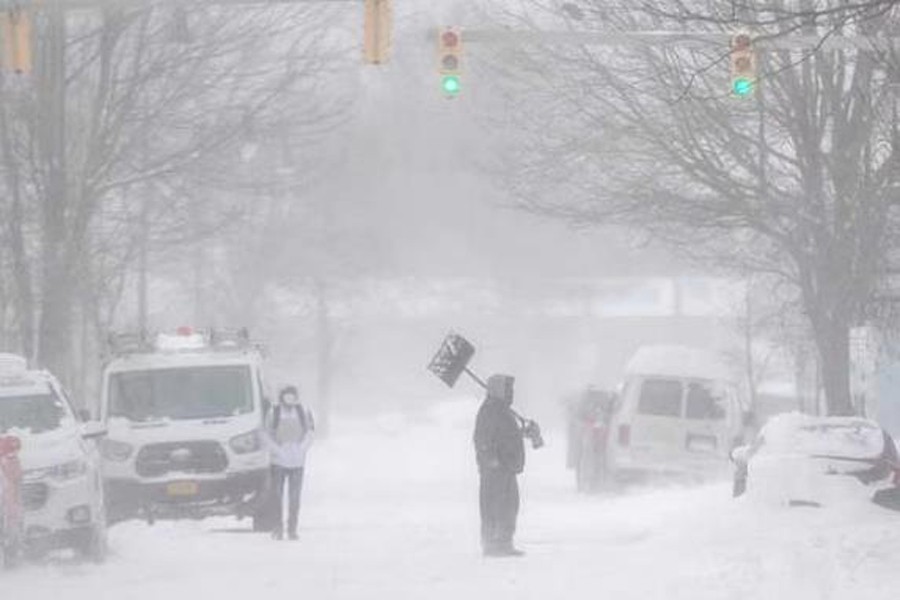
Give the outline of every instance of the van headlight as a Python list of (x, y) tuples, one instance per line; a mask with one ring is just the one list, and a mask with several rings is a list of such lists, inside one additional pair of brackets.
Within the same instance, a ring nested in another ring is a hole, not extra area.
[(51, 479), (59, 481), (65, 481), (77, 478), (85, 474), (87, 470), (87, 463), (82, 459), (78, 459), (49, 467), (38, 469), (28, 470), (23, 473), (23, 480), (29, 482)]
[(123, 462), (129, 459), (134, 451), (134, 447), (130, 444), (123, 442), (107, 438), (100, 441), (100, 452), (102, 457), (107, 460), (114, 462)]
[(229, 445), (234, 452), (238, 454), (245, 454), (261, 450), (262, 444), (261, 435), (258, 429), (253, 431), (240, 435), (234, 437), (229, 441)]

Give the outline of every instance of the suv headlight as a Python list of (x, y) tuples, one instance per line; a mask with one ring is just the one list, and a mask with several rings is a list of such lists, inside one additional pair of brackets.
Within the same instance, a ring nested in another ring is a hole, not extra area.
[(49, 467), (38, 469), (28, 470), (23, 473), (23, 480), (28, 481), (37, 481), (47, 479), (53, 479), (59, 481), (65, 481), (79, 477), (85, 474), (87, 470), (87, 463), (82, 459), (77, 459)]
[(102, 457), (107, 460), (115, 462), (124, 462), (130, 458), (134, 449), (132, 445), (127, 443), (110, 439), (102, 439), (100, 442), (100, 452)]
[(262, 446), (261, 434), (259, 430), (253, 430), (253, 431), (231, 438), (229, 445), (234, 452), (238, 454), (244, 454), (259, 451)]

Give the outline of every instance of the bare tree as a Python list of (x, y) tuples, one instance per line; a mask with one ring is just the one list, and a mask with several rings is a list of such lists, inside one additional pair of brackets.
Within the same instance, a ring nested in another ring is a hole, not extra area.
[[(647, 230), (694, 258), (737, 273), (764, 273), (790, 286), (810, 326), (822, 365), (823, 382), (830, 413), (850, 414), (848, 335), (850, 327), (868, 317), (887, 266), (886, 257), (898, 233), (891, 205), (896, 198), (898, 138), (895, 99), (888, 85), (893, 72), (893, 57), (854, 50), (822, 51), (777, 51), (761, 57), (759, 87), (753, 100), (730, 98), (724, 48), (637, 47), (606, 49), (580, 46), (499, 52), (492, 61), (505, 76), (504, 102), (514, 131), (501, 172), (523, 208), (582, 224), (619, 223)], [(557, 2), (525, 2), (514, 17), (517, 25), (542, 23), (555, 19), (574, 28), (611, 27), (622, 30), (651, 29), (673, 19), (672, 3), (644, 2), (641, 10), (607, 11), (574, 23), (556, 10)], [(846, 14), (824, 15), (805, 25), (807, 34), (846, 28)], [(895, 21), (884, 16), (853, 23), (856, 33), (892, 32)], [(726, 31), (717, 18), (699, 22), (691, 11), (681, 13), (693, 30)], [(768, 35), (787, 35), (793, 21), (765, 22)], [(770, 12), (788, 2), (773, 2), (764, 8)], [(750, 20), (761, 12), (747, 5)]]
[(256, 210), (249, 198), (234, 192), (241, 184), (240, 151), (252, 127), (279, 121), (299, 140), (311, 140), (309, 120), (325, 112), (326, 101), (315, 89), (343, 46), (335, 35), (335, 8), (314, 5), (274, 7), (218, 6), (115, 8), (66, 13), (57, 2), (35, 12), (38, 63), (32, 77), (5, 76), (0, 84), (0, 151), (2, 155), (0, 220), (3, 224), (1, 278), (9, 284), (15, 339), (10, 344), (65, 376), (69, 375), (78, 312), (99, 329), (108, 324), (122, 290), (127, 266), (134, 263), (149, 239), (156, 248), (212, 235)]

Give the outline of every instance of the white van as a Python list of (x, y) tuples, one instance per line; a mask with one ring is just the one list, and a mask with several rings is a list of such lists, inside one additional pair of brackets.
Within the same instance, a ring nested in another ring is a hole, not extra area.
[(99, 454), (93, 439), (103, 435), (103, 428), (97, 423), (86, 423), (86, 415), (76, 413), (59, 382), (47, 371), (29, 370), (23, 357), (0, 353), (0, 435), (13, 435), (21, 441), (19, 455), (22, 471), (21, 498), (24, 510), (25, 550), (35, 555), (54, 548), (70, 547), (95, 560), (103, 560), (106, 552), (106, 520)]
[(269, 458), (262, 435), (265, 400), (262, 353), (249, 341), (246, 332), (195, 332), (182, 328), (177, 335), (160, 335), (151, 345), (138, 338), (118, 338), (116, 357), (107, 364), (103, 373), (101, 415), (109, 430), (101, 446), (110, 518), (115, 521), (138, 517), (148, 519), (200, 518), (217, 515), (252, 515), (263, 496), (268, 482)]
[(745, 418), (745, 407), (738, 379), (723, 363), (720, 356), (711, 351), (681, 346), (647, 346), (639, 349), (629, 362), (616, 411), (612, 419), (607, 451), (608, 468), (611, 474), (620, 475), (631, 473), (665, 473), (705, 476), (728, 473), (728, 461), (731, 450), (742, 443)]

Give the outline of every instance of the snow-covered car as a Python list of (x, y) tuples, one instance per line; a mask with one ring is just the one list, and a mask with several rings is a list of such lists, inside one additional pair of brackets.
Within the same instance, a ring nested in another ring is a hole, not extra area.
[(21, 441), (15, 436), (0, 436), (0, 569), (14, 562), (21, 551), (24, 535), (24, 520), (21, 502), (21, 483), (22, 473), (18, 453), (21, 447)]
[(28, 369), (25, 359), (12, 355), (0, 355), (0, 434), (17, 436), (21, 443), (19, 455), (22, 471), (21, 499), (24, 510), (25, 550), (31, 554), (38, 554), (54, 548), (69, 547), (94, 560), (103, 560), (106, 552), (106, 522), (99, 454), (94, 440), (104, 434), (102, 426), (79, 419), (60, 383), (47, 371)]
[(718, 354), (702, 349), (678, 346), (647, 346), (639, 349), (626, 366), (626, 373), (616, 410), (611, 420), (607, 446), (607, 468), (612, 476), (662, 474), (700, 478), (728, 475), (728, 456), (733, 448), (743, 443), (747, 415), (737, 377), (726, 367)]
[(750, 445), (736, 448), (731, 455), (735, 464), (734, 495), (752, 498), (770, 504), (790, 506), (832, 506), (850, 502), (869, 501), (874, 493), (893, 494), (897, 469), (897, 449), (891, 436), (873, 421), (855, 417), (818, 417), (796, 413), (774, 416), (763, 428)]
[(263, 373), (263, 356), (244, 331), (195, 331), (184, 328), (174, 335), (160, 334), (151, 344), (141, 336), (120, 336), (114, 348), (115, 356), (104, 368), (101, 413), (109, 433), (101, 445), (105, 484), (111, 521), (142, 517), (151, 522), (157, 519), (200, 518), (219, 515), (254, 515), (267, 490), (270, 459), (262, 437), (263, 417), (267, 401)]

